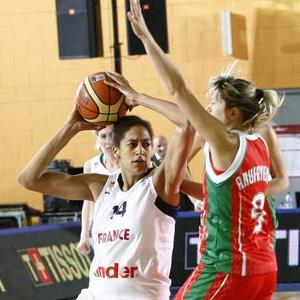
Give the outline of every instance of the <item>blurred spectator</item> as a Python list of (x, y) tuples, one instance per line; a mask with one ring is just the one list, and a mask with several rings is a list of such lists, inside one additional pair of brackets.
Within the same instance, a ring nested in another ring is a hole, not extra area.
[(164, 158), (167, 150), (168, 144), (168, 143), (167, 139), (163, 136), (159, 135), (161, 136), (158, 136), (154, 137), (153, 142), (153, 153), (154, 153), (151, 159), (155, 166), (159, 166), (162, 161)]

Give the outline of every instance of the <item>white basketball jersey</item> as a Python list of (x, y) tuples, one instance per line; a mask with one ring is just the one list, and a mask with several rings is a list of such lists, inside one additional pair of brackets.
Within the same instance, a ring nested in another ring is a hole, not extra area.
[(92, 233), (94, 248), (94, 256), (90, 270), (90, 280), (88, 292), (93, 300), (169, 300), (170, 281), (169, 276), (175, 229), (175, 220), (158, 209), (155, 203), (157, 196), (154, 186), (151, 173), (142, 178), (126, 192), (122, 191), (117, 180), (120, 173), (119, 171), (109, 177), (94, 207), (94, 222)]
[(112, 173), (111, 171), (107, 170), (104, 164), (104, 155), (102, 154), (98, 155), (97, 155), (90, 159), (90, 167), (91, 165), (90, 173), (94, 173), (106, 175), (111, 175)]

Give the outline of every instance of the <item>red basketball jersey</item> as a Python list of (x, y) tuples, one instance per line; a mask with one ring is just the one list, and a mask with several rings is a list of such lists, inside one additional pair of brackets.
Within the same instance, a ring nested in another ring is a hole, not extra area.
[(200, 248), (201, 260), (207, 267), (211, 267), (218, 272), (237, 274), (244, 276), (276, 271), (277, 265), (273, 242), (275, 229), (272, 209), (268, 202), (265, 192), (268, 183), (270, 162), (267, 147), (262, 138), (256, 135), (247, 135), (240, 132), (240, 145), (234, 160), (229, 168), (221, 174), (216, 174), (212, 164), (207, 143), (204, 150), (206, 155), (205, 172), (205, 178), (203, 186), (204, 203), (200, 229)]

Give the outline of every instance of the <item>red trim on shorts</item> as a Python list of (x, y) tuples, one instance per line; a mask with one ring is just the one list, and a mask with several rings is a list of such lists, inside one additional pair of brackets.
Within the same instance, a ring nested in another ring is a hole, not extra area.
[(218, 296), (221, 291), (222, 287), (223, 289), (225, 285), (228, 281), (230, 275), (229, 274), (221, 273), (216, 273), (216, 277), (209, 288), (205, 297), (203, 300), (210, 300), (219, 299)]
[(191, 274), (180, 289), (178, 291), (175, 296), (173, 300), (184, 300), (184, 298), (189, 292), (193, 286), (195, 282), (197, 282), (204, 268), (204, 266), (205, 265), (201, 264), (196, 267), (196, 268)]

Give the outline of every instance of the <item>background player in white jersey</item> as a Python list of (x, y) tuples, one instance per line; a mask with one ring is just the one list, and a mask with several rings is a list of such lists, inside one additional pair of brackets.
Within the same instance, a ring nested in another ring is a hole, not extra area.
[(79, 131), (91, 129), (95, 129), (93, 125), (82, 120), (74, 107), (65, 123), (51, 139), (40, 149), (19, 174), (18, 181), (28, 189), (60, 198), (77, 200), (86, 199), (95, 202), (93, 231), (92, 235), (95, 245), (94, 257), (90, 270), (90, 279), (89, 288), (82, 291), (77, 300), (131, 299), (136, 300), (165, 300), (169, 299), (171, 257), (173, 245), (175, 226), (174, 215), (179, 203), (179, 188), (183, 178), (195, 132), (188, 122), (184, 122), (182, 128), (176, 130), (169, 144), (169, 149), (162, 164), (156, 169), (151, 170), (152, 138), (152, 130), (150, 124), (135, 116), (128, 116), (123, 118), (115, 124), (113, 131), (113, 150), (119, 161), (120, 172), (109, 176), (97, 174), (82, 174), (74, 176), (66, 173), (51, 173), (47, 171), (47, 166)]
[[(95, 130), (94, 133), (96, 136), (96, 148), (100, 153), (84, 163), (84, 173), (96, 173), (106, 175), (110, 175), (117, 170), (118, 166), (118, 161), (114, 155), (112, 149), (112, 135), (113, 125), (109, 125), (104, 128), (98, 131)], [(93, 218), (94, 206), (94, 202), (86, 200), (83, 203), (81, 219), (81, 225), (82, 223), (80, 238), (79, 242), (77, 247), (79, 252), (84, 255), (88, 255), (90, 251), (90, 229), (92, 224)]]

